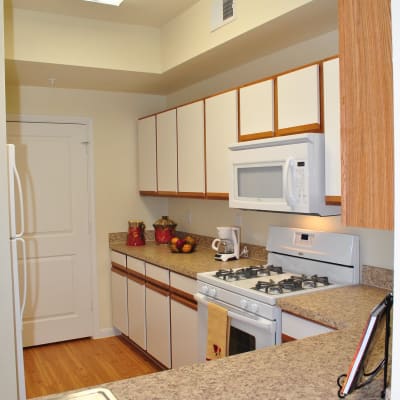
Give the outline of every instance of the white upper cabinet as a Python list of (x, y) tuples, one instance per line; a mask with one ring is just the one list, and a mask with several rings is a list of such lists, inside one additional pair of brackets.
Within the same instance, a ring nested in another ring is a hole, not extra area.
[(320, 131), (321, 127), (320, 110), (319, 64), (316, 64), (281, 75), (277, 77), (277, 108), (278, 118), (277, 135), (303, 132), (307, 132)]
[(237, 105), (237, 91), (234, 90), (215, 96), (206, 99), (205, 104), (206, 137), (206, 154), (207, 196), (210, 197), (227, 197), (229, 191), (230, 173), (230, 151), (228, 147), (237, 141), (238, 126)]
[(204, 143), (204, 101), (202, 100), (177, 108), (177, 115), (178, 149), (178, 191), (189, 195), (204, 194), (205, 190), (205, 166)]
[(240, 103), (239, 114), (240, 112), (240, 129), (239, 140), (242, 141), (269, 137), (274, 135), (274, 80), (270, 79), (243, 87), (239, 89)]
[(172, 109), (161, 113), (157, 115), (157, 165), (158, 187), (158, 192), (177, 192), (178, 188), (177, 179), (177, 134), (176, 113), (176, 109)]
[(155, 116), (145, 118), (138, 120), (138, 151), (139, 185), (139, 190), (144, 191), (157, 192), (157, 182), (156, 145), (156, 120)]
[(339, 57), (323, 63), (324, 98), (325, 122), (325, 175), (326, 185), (325, 190), (326, 196), (331, 197), (328, 201), (340, 202), (341, 190), (341, 156), (340, 133), (340, 91), (339, 68)]

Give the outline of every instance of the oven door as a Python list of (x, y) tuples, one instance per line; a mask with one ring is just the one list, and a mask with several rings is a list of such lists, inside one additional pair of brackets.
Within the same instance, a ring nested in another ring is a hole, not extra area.
[(276, 321), (272, 321), (256, 315), (246, 312), (235, 307), (208, 297), (196, 292), (195, 297), (198, 303), (198, 359), (201, 363), (206, 360), (206, 352), (208, 328), (208, 303), (212, 302), (228, 310), (228, 314), (230, 323), (229, 336), (229, 355), (237, 354), (258, 349), (265, 347), (276, 345)]

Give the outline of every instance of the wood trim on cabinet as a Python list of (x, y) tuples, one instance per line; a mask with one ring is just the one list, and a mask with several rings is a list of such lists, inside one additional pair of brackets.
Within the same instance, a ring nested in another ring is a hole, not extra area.
[(158, 192), (156, 191), (148, 191), (140, 190), (139, 193), (140, 195), (147, 196), (157, 196), (158, 194)]
[(146, 276), (146, 282), (147, 282), (154, 286), (157, 286), (163, 290), (168, 291), (168, 293), (170, 288), (169, 284), (167, 284), (163, 282), (157, 280), (148, 276)]
[(179, 192), (178, 195), (178, 197), (193, 198), (197, 198), (202, 199), (206, 197), (206, 195), (205, 193), (195, 192)]
[(171, 286), (170, 288), (170, 292), (180, 297), (182, 297), (188, 300), (189, 301), (197, 303), (193, 295), (182, 290)]
[(278, 129), (276, 133), (277, 136), (281, 136), (286, 135), (301, 133), (305, 132), (310, 133), (317, 133), (321, 134), (324, 132), (321, 132), (321, 127), (320, 123), (312, 123), (314, 124), (309, 124), (305, 125), (297, 126), (286, 128)]
[(179, 193), (174, 191), (158, 191), (157, 194), (157, 196), (162, 197), (179, 197)]
[(127, 274), (128, 279), (129, 279), (141, 285), (145, 285), (145, 277), (141, 274), (131, 270), (128, 270), (128, 276)]
[(278, 81), (276, 77), (274, 80), (274, 105), (273, 103), (274, 111), (274, 135), (276, 135), (279, 127), (278, 124)]
[(269, 138), (274, 136), (274, 132), (270, 131), (266, 131), (268, 132), (260, 132), (247, 134), (245, 133), (242, 134), (241, 132), (239, 135), (239, 140), (240, 142), (254, 140), (258, 139)]
[(228, 200), (229, 198), (229, 194), (227, 193), (207, 192), (209, 193), (206, 193), (206, 199), (219, 200)]
[(126, 270), (124, 271), (120, 269), (113, 266), (112, 266), (111, 270), (112, 272), (124, 277), (127, 277), (128, 274), (127, 274)]
[(341, 205), (341, 196), (325, 196), (325, 204), (328, 205)]
[(162, 288), (157, 285), (155, 285), (147, 281), (145, 284), (146, 288), (156, 292), (166, 297), (169, 297), (170, 295), (170, 294), (169, 290), (166, 290)]
[(325, 125), (325, 109), (324, 90), (324, 86), (323, 67), (323, 63), (320, 63), (318, 67), (319, 77), (319, 96), (320, 100), (319, 105), (320, 105), (319, 109), (320, 123), (320, 129), (322, 133), (324, 133)]
[(173, 300), (183, 305), (196, 311), (197, 311), (198, 307), (197, 306), (197, 302), (193, 301), (191, 301), (174, 293), (171, 293), (171, 300)]
[(127, 267), (120, 264), (114, 261), (111, 262), (112, 267), (113, 267), (120, 270), (122, 272), (126, 272), (127, 268)]
[(286, 343), (288, 342), (297, 340), (297, 339), (283, 333), (281, 335), (281, 339), (282, 343)]

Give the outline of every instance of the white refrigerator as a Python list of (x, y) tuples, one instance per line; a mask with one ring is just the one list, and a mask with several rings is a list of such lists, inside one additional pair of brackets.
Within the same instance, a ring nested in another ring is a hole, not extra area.
[(26, 396), (24, 372), (23, 351), (22, 333), (23, 321), (23, 316), (26, 300), (26, 276), (27, 271), (26, 266), (26, 250), (24, 236), (24, 212), (23, 197), (20, 178), (16, 167), (15, 150), (15, 145), (7, 144), (8, 166), (9, 196), (10, 222), (10, 236), (12, 276), (13, 284), (14, 320), (14, 331), (15, 335), (17, 367), (18, 390), (19, 400), (25, 400)]

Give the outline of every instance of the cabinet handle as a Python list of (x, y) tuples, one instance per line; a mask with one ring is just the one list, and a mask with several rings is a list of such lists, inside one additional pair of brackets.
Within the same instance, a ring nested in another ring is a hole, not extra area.
[(118, 268), (113, 265), (111, 269), (112, 272), (124, 277), (127, 277), (127, 273), (126, 271), (122, 271), (122, 270)]
[(174, 293), (171, 293), (171, 300), (173, 300), (183, 305), (196, 311), (197, 311), (197, 304), (194, 300), (192, 301), (189, 300), (183, 297), (181, 297)]
[(164, 289), (149, 282), (146, 282), (146, 288), (154, 291), (166, 297), (169, 297), (169, 291)]
[(141, 285), (145, 285), (145, 280), (139, 277), (128, 272), (128, 276), (127, 274), (128, 279), (133, 281)]

